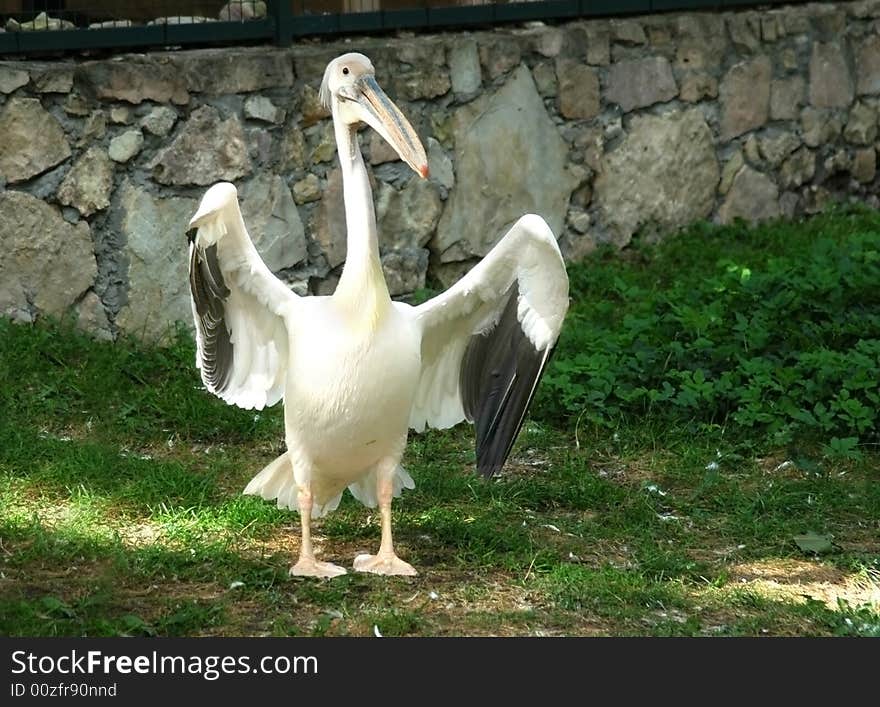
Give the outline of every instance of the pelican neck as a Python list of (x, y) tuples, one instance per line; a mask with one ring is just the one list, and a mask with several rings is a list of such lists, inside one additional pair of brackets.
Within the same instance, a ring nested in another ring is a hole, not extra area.
[(334, 297), (366, 311), (380, 314), (391, 301), (380, 262), (376, 220), (369, 178), (359, 145), (355, 127), (340, 122), (334, 111), (334, 127), (342, 176), (346, 225), (346, 259)]

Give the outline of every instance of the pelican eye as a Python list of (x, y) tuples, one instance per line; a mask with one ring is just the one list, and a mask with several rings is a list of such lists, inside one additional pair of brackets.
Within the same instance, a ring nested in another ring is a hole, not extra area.
[(343, 67), (342, 72), (344, 75), (348, 75), (350, 73), (348, 67)]

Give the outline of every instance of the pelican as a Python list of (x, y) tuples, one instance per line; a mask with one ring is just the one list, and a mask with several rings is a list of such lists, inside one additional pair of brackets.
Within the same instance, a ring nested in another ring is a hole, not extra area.
[(381, 540), (377, 555), (357, 555), (353, 570), (388, 575), (416, 575), (415, 569), (395, 554), (392, 535), (391, 500), (415, 484), (401, 464), (409, 429), (446, 428), (465, 420), (475, 423), (477, 470), (488, 478), (504, 465), (559, 334), (568, 304), (568, 278), (554, 234), (540, 215), (523, 215), (482, 261), (449, 290), (416, 307), (391, 300), (382, 271), (370, 183), (356, 135), (362, 122), (376, 130), (421, 178), (428, 178), (427, 155), (413, 127), (378, 85), (369, 58), (350, 52), (328, 63), (319, 95), (331, 112), (343, 178), (348, 256), (333, 296), (299, 297), (269, 271), (252, 243), (240, 211), (235, 187), (227, 182), (214, 185), (205, 194), (190, 224), (190, 282), (197, 343), (196, 363), (206, 388), (230, 404), (257, 410), (284, 400), (286, 451), (255, 476), (243, 490), (301, 514), (300, 553), (290, 575), (331, 577), (347, 573), (343, 567), (316, 559), (311, 539), (311, 521), (337, 508), (346, 487), (364, 505), (381, 509)]

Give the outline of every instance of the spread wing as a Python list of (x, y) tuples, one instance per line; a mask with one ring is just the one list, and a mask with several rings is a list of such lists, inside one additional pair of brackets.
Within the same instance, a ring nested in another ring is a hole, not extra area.
[(235, 187), (228, 183), (220, 183), (207, 190), (190, 225), (190, 268), (189, 275), (197, 344), (196, 362), (206, 388), (227, 402), (248, 409), (259, 409), (276, 403), (282, 398), (288, 362), (288, 325), (299, 298), (273, 275), (259, 256), (245, 227), (239, 207)]
[(568, 305), (568, 276), (553, 233), (541, 217), (530, 214), (521, 218), (477, 266), (450, 289), (413, 310), (422, 327), (422, 372), (409, 425), (418, 432), (428, 427), (446, 428), (466, 419), (475, 423), (478, 471), (489, 477), (503, 466), (520, 429), (528, 407), (557, 340)]

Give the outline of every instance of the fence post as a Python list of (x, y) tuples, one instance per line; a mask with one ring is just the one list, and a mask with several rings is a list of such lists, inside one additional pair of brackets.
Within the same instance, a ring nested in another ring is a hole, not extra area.
[(276, 45), (281, 46), (289, 46), (291, 42), (293, 17), (291, 0), (271, 0), (270, 5), (274, 19), (275, 41)]

